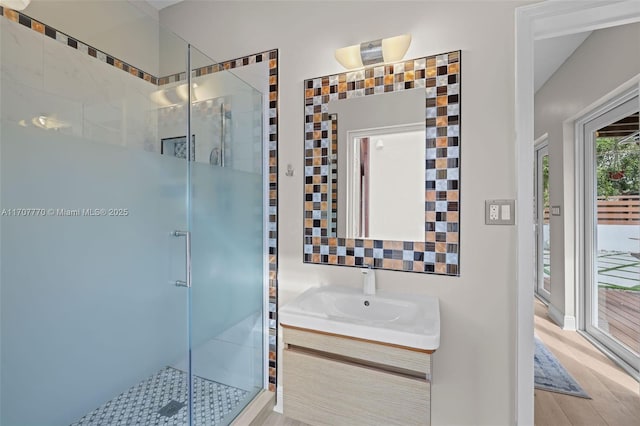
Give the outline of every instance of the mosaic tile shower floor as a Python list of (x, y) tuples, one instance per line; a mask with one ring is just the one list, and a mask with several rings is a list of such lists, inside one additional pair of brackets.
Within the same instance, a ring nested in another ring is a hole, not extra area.
[[(187, 387), (188, 375), (183, 371), (170, 367), (166, 367), (154, 375), (109, 401), (71, 425), (76, 426), (172, 425), (188, 425), (187, 413), (188, 408), (185, 404), (178, 410), (179, 404), (172, 403), (178, 412), (171, 416), (162, 415), (158, 412), (172, 401), (186, 404), (188, 391)], [(223, 420), (249, 396), (249, 392), (194, 376), (194, 391), (195, 413), (194, 424), (204, 426), (220, 424)]]

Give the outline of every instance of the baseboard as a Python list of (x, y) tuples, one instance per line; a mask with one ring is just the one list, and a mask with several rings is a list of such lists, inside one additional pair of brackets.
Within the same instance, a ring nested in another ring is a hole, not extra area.
[(575, 316), (564, 315), (564, 325), (563, 329), (565, 330), (576, 331), (577, 329), (577, 322)]
[(576, 327), (577, 323), (575, 317), (576, 316), (565, 315), (559, 310), (551, 303), (549, 303), (547, 312), (549, 317), (561, 328), (564, 330), (574, 331), (578, 328)]
[(564, 316), (553, 304), (549, 303), (547, 311), (548, 316), (552, 319), (552, 321), (562, 328), (564, 324), (563, 318)]
[(234, 420), (231, 424), (231, 426), (259, 426), (265, 423), (266, 419), (273, 410), (275, 402), (275, 393), (267, 390), (262, 390)]
[(272, 410), (278, 413), (283, 414), (283, 387), (279, 385), (278, 387), (277, 385), (276, 403), (275, 407)]

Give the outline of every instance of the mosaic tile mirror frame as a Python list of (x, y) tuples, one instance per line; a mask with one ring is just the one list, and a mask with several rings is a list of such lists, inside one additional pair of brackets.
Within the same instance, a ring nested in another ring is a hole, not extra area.
[[(370, 265), (374, 268), (455, 276), (459, 276), (460, 212), (460, 95), (461, 51), (447, 53), (399, 62), (395, 64), (374, 66), (359, 70), (309, 79), (304, 81), (305, 134), (304, 263), (355, 266)], [(331, 171), (333, 166), (329, 147), (335, 142), (335, 124), (329, 111), (329, 102), (365, 96), (382, 96), (386, 93), (413, 89), (425, 91), (425, 103), (424, 241), (402, 241), (353, 238), (342, 238), (333, 234), (335, 207), (330, 189), (335, 182)]]

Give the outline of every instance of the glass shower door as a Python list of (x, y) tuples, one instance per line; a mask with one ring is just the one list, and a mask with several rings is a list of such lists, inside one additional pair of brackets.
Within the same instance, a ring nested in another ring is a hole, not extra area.
[(228, 71), (212, 72), (213, 60), (191, 46), (190, 52), (191, 74), (191, 130), (195, 137), (195, 161), (190, 162), (190, 227), (192, 238), (192, 273), (190, 331), (192, 398), (192, 416), (194, 425), (228, 424), (264, 386), (263, 362), (263, 265), (265, 258), (263, 254), (262, 94)]
[[(86, 40), (63, 42), (35, 30), (0, 16), (0, 83), (1, 87), (0, 144), (0, 196), (1, 425), (10, 426), (152, 424), (175, 415), (188, 424), (189, 373), (174, 367), (175, 361), (188, 356), (188, 290), (174, 284), (186, 278), (184, 240), (171, 236), (174, 229), (187, 229), (187, 161), (175, 155), (162, 155), (157, 130), (158, 114), (157, 85), (113, 65), (116, 61), (101, 61), (87, 52)], [(158, 24), (126, 2), (104, 2), (104, 6), (122, 15), (136, 30), (148, 28), (150, 39), (157, 43)], [(187, 102), (176, 97), (172, 122), (183, 135), (187, 126)], [(178, 39), (172, 39), (177, 59), (170, 72), (185, 72), (187, 45)], [(76, 2), (57, 3), (61, 15), (74, 16)], [(161, 53), (155, 43), (147, 51)], [(86, 15), (85, 22), (103, 17)], [(163, 33), (164, 41), (173, 36)]]

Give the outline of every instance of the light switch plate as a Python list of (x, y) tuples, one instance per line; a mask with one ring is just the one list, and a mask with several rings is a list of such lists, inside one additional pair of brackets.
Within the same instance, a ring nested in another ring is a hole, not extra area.
[(515, 225), (515, 200), (485, 200), (485, 224), (490, 225)]
[(561, 216), (561, 207), (559, 206), (551, 206), (551, 215), (554, 216)]

